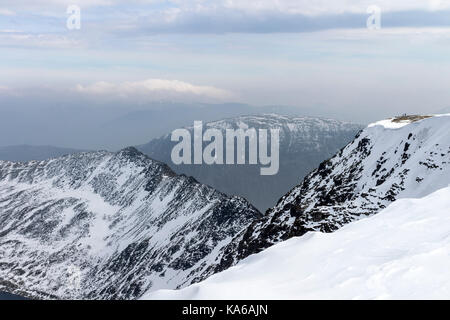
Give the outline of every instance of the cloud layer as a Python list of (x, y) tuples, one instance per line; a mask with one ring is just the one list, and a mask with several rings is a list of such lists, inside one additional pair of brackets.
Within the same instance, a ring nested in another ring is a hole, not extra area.
[[(233, 10), (250, 13), (261, 12), (274, 12), (292, 14), (317, 15), (328, 14), (357, 13), (362, 13), (366, 12), (367, 7), (371, 5), (376, 5), (380, 7), (385, 11), (438, 10), (450, 9), (450, 2), (443, 0), (397, 0), (393, 1), (389, 0), (131, 0), (127, 1), (115, 0), (39, 0), (16, 0), (13, 2), (8, 1), (7, 8), (22, 10), (33, 9), (38, 7), (45, 8), (49, 12), (52, 8), (58, 9), (62, 7), (75, 4), (85, 8), (98, 7), (120, 7), (124, 8), (129, 7), (140, 7), (143, 9), (151, 9), (173, 14), (184, 12), (211, 13), (212, 11)], [(0, 8), (2, 8), (1, 3), (5, 1), (0, 1)]]
[(124, 97), (126, 98), (135, 96), (146, 97), (152, 100), (161, 99), (167, 99), (171, 100), (179, 98), (184, 98), (195, 97), (199, 99), (208, 98), (221, 101), (224, 100), (231, 99), (233, 95), (229, 92), (225, 90), (216, 88), (212, 86), (201, 86), (177, 80), (152, 79), (148, 79), (143, 81), (127, 82), (118, 83), (118, 84), (103, 81), (97, 82), (91, 85), (85, 86), (78, 84), (76, 87), (76, 91), (80, 93), (84, 93), (96, 95), (108, 95)]
[[(0, 7), (0, 15), (17, 15), (17, 19), (0, 22), (0, 29), (19, 29), (29, 33), (65, 32), (66, 6), (76, 3), (81, 8), (83, 28), (91, 33), (111, 33), (117, 35), (123, 34), (127, 36), (157, 33), (224, 33), (228, 32), (253, 33), (286, 32), (304, 32), (329, 29), (352, 28), (366, 28), (367, 8), (373, 5), (380, 7), (383, 17), (385, 27), (450, 26), (450, 1), (434, 0), (398, 0), (394, 1), (380, 0), (242, 0), (137, 0), (128, 1), (110, 0), (79, 1), (65, 0), (44, 0), (40, 1), (18, 0), (8, 5), (8, 9)], [(7, 28), (1, 24), (13, 24)]]
[[(105, 101), (109, 104), (140, 105), (152, 100), (223, 102), (234, 101), (260, 105), (281, 104), (320, 108), (340, 114), (346, 111), (353, 117), (361, 108), (360, 117), (373, 113), (375, 120), (381, 114), (429, 111), (425, 108), (441, 109), (450, 103), (450, 94), (447, 87), (450, 73), (450, 1), (428, 0), (238, 0), (132, 0), (128, 1), (108, 0), (0, 0), (0, 47), (2, 51), (0, 83), (13, 89), (0, 89), (0, 99), (15, 94), (30, 97), (30, 88), (49, 87), (52, 91), (42, 90), (42, 104), (55, 105), (49, 100), (53, 96), (70, 97), (75, 105), (88, 105), (92, 102)], [(81, 7), (81, 30), (67, 30), (67, 5), (74, 3)], [(378, 5), (381, 9), (381, 30), (367, 30), (368, 5)]]

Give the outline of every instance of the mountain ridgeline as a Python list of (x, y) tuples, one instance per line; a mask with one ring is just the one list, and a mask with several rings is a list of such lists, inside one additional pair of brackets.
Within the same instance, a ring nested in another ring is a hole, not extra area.
[(266, 215), (241, 232), (232, 242), (223, 249), (217, 261), (198, 281), (212, 274), (226, 269), (252, 254), (257, 253), (275, 244), (293, 237), (301, 236), (310, 231), (332, 232), (351, 222), (377, 213), (396, 200), (402, 198), (420, 198), (449, 185), (450, 181), (450, 115), (385, 120), (371, 125), (360, 133), (355, 140), (341, 150), (332, 158), (323, 162), (298, 185), (280, 199), (276, 205), (268, 211)]
[(43, 160), (60, 157), (66, 155), (85, 151), (87, 150), (79, 150), (67, 148), (63, 148), (51, 146), (42, 146), (20, 145), (13, 146), (0, 147), (0, 160), (23, 162), (34, 160)]
[(253, 221), (261, 216), (260, 212), (242, 198), (228, 196), (200, 183), (189, 177), (176, 175), (168, 166), (149, 158), (134, 148), (128, 148), (116, 153), (100, 152), (80, 153), (50, 160), (19, 163), (0, 161), (0, 290), (29, 297), (46, 298), (135, 299), (150, 289), (175, 288), (188, 284), (215, 260), (217, 253), (240, 231)]
[[(260, 165), (240, 164), (229, 165), (185, 164), (176, 165), (172, 162), (171, 153), (177, 142), (171, 141), (171, 134), (167, 134), (146, 144), (136, 147), (144, 153), (153, 158), (168, 164), (175, 172), (192, 176), (200, 182), (211, 186), (229, 195), (238, 195), (247, 199), (262, 212), (273, 206), (284, 193), (295, 186), (324, 160), (329, 158), (351, 141), (362, 128), (360, 125), (328, 119), (301, 117), (291, 117), (274, 114), (266, 114), (255, 116), (244, 116), (206, 123), (204, 129), (219, 129), (225, 139), (227, 129), (235, 130), (240, 129), (246, 130), (250, 128), (261, 129), (280, 129), (279, 166), (278, 174), (271, 176), (264, 176), (260, 174)], [(193, 138), (193, 126), (188, 128)], [(248, 160), (249, 147), (247, 143), (246, 150)]]
[[(247, 257), (285, 240), (302, 235), (310, 231), (332, 232), (351, 222), (376, 214), (400, 198), (422, 198), (450, 184), (450, 114), (441, 116), (396, 118), (374, 123), (359, 133), (355, 139), (329, 159), (316, 164), (316, 168), (263, 215), (244, 198), (228, 195), (183, 174), (178, 175), (165, 164), (150, 158), (131, 146), (114, 154), (104, 151), (79, 153), (42, 161), (18, 162), (0, 161), (0, 290), (33, 298), (135, 299), (155, 290), (183, 288), (233, 266)], [(280, 128), (280, 159), (287, 157), (280, 165), (285, 171), (279, 182), (259, 180), (259, 166), (251, 176), (246, 167), (239, 172), (234, 166), (200, 167), (191, 170), (206, 170), (207, 176), (223, 179), (234, 190), (261, 192), (268, 198), (300, 178), (304, 166), (310, 161), (311, 166), (339, 143), (357, 130), (358, 126), (326, 120), (306, 118), (290, 119), (273, 115), (264, 115), (217, 121), (206, 126), (218, 128)], [(166, 136), (145, 146), (162, 159), (171, 153), (166, 144), (170, 136)]]

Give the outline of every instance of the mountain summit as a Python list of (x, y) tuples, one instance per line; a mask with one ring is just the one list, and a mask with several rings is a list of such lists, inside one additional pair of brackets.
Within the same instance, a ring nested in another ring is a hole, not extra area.
[(146, 291), (161, 288), (175, 288), (186, 285), (215, 259), (218, 253), (236, 234), (261, 215), (257, 210), (243, 199), (238, 197), (229, 197), (188, 177), (176, 175), (166, 165), (149, 158), (134, 148), (126, 148), (116, 153), (100, 152), (81, 153), (50, 160), (19, 163), (0, 161), (0, 290), (32, 297), (115, 299), (126, 298), (137, 298)]

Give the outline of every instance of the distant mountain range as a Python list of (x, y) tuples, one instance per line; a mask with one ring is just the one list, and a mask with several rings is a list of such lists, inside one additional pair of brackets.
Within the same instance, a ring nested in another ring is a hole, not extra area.
[(10, 294), (11, 293), (0, 292), (0, 300), (25, 300), (27, 299), (16, 295)]
[(192, 125), (194, 120), (201, 120), (205, 122), (242, 115), (268, 113), (272, 112), (298, 116), (309, 114), (315, 115), (322, 113), (312, 108), (300, 108), (277, 106), (256, 107), (245, 104), (234, 103), (212, 104), (186, 104), (165, 102), (140, 105), (118, 105), (111, 103), (97, 105), (91, 103), (72, 105), (70, 99), (65, 99), (64, 102), (58, 101), (50, 105), (37, 105), (29, 106), (29, 102), (24, 102), (24, 105), (16, 106), (14, 102), (2, 101), (0, 123), (0, 146), (11, 145), (21, 145), (25, 140), (27, 144), (34, 145), (70, 146), (72, 148), (86, 150), (105, 150), (116, 151), (128, 146), (145, 143), (177, 128)]
[(67, 148), (63, 148), (51, 146), (41, 146), (19, 145), (12, 146), (0, 147), (0, 160), (23, 162), (34, 160), (43, 160), (52, 158), (56, 158), (61, 156), (81, 152), (83, 150), (79, 150)]
[[(226, 130), (243, 128), (268, 129), (280, 129), (280, 150), (279, 154), (280, 166), (278, 174), (271, 176), (261, 176), (259, 166), (251, 165), (197, 165), (173, 164), (170, 153), (177, 142), (171, 142), (171, 134), (167, 134), (146, 144), (136, 147), (141, 151), (153, 158), (168, 164), (175, 172), (192, 176), (202, 183), (207, 184), (227, 194), (243, 196), (262, 211), (272, 206), (285, 192), (299, 183), (304, 177), (324, 160), (329, 158), (353, 139), (364, 126), (328, 119), (287, 116), (275, 114), (264, 114), (253, 116), (242, 116), (211, 122), (204, 124), (204, 129), (217, 129), (221, 131), (225, 140)], [(193, 127), (188, 127), (193, 137)], [(248, 154), (248, 144), (245, 150)]]

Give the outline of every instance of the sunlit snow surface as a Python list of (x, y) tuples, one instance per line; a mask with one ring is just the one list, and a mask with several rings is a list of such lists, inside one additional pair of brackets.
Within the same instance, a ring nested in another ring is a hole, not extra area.
[(211, 277), (205, 281), (180, 290), (161, 290), (143, 296), (148, 299), (450, 299), (450, 186), (421, 199), (404, 199), (396, 201), (377, 215), (352, 223), (333, 233), (309, 233), (302, 237), (290, 239), (244, 260), (235, 267)]
[[(393, 122), (394, 118), (391, 118), (387, 119), (375, 122), (368, 125), (369, 128), (377, 126), (381, 126), (387, 129), (396, 129), (401, 128), (407, 125), (422, 120), (414, 120), (416, 121), (406, 120), (394, 121)], [(428, 116), (430, 117), (435, 117), (433, 118), (440, 117), (445, 117), (450, 116), (450, 114), (440, 114), (436, 115)]]

